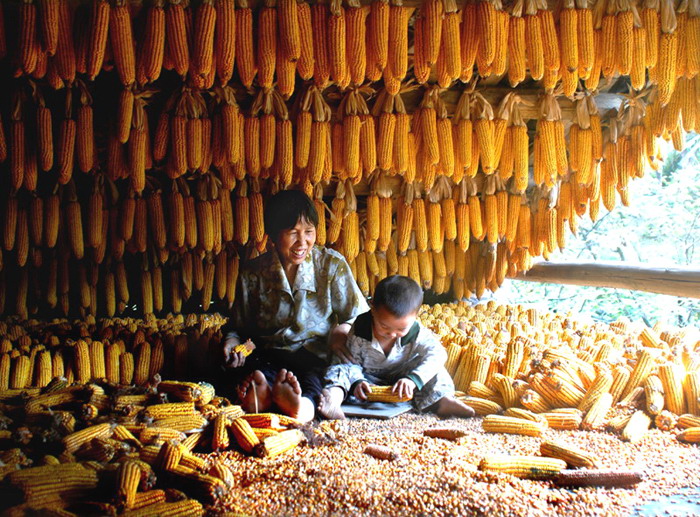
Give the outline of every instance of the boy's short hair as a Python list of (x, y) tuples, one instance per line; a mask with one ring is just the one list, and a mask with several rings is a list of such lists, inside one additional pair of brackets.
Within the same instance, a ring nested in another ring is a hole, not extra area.
[(269, 237), (274, 242), (279, 236), (280, 232), (293, 228), (299, 221), (303, 219), (311, 223), (316, 227), (318, 226), (318, 214), (312, 200), (303, 192), (299, 190), (282, 190), (267, 200), (264, 212), (264, 224), (265, 230)]
[(402, 317), (416, 312), (423, 302), (423, 292), (420, 286), (412, 279), (408, 277), (399, 275), (393, 275), (383, 279), (376, 285), (371, 305), (375, 308), (383, 307), (397, 317)]

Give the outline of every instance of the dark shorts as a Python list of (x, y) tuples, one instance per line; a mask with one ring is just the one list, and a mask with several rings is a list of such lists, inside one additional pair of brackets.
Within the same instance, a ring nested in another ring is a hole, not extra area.
[(311, 352), (302, 348), (293, 352), (284, 350), (268, 349), (257, 349), (247, 358), (244, 366), (236, 370), (230, 370), (224, 374), (226, 378), (224, 384), (231, 394), (235, 393), (235, 387), (253, 371), (260, 370), (268, 381), (272, 385), (280, 369), (286, 369), (296, 376), (302, 390), (302, 396), (309, 398), (315, 404), (323, 388), (323, 378), (327, 367), (326, 362)]

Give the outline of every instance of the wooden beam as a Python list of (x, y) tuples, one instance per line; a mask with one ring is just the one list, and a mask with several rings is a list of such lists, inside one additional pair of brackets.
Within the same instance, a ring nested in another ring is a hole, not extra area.
[(610, 263), (561, 263), (541, 262), (534, 265), (528, 272), (520, 274), (513, 279), (528, 281), (601, 287), (608, 287), (642, 291), (691, 298), (700, 298), (700, 268), (660, 268), (640, 267)]

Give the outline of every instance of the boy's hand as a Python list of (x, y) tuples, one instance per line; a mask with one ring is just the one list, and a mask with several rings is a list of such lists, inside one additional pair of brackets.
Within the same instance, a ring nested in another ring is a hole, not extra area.
[(355, 397), (361, 400), (366, 401), (371, 389), (369, 383), (365, 381), (363, 381), (356, 385), (353, 393)]
[(400, 397), (409, 399), (413, 398), (413, 393), (417, 385), (411, 380), (407, 378), (403, 378), (396, 382), (391, 391)]
[(234, 338), (228, 338), (225, 342), (223, 349), (223, 354), (224, 366), (227, 368), (235, 368), (242, 367), (245, 363), (245, 357), (243, 352), (236, 353), (232, 350), (239, 344), (238, 340)]

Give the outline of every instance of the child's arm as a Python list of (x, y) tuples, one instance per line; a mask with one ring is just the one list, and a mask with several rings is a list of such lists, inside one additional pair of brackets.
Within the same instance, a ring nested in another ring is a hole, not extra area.
[(338, 356), (334, 356), (331, 364), (326, 373), (325, 379), (328, 384), (339, 386), (348, 394), (354, 389), (354, 385), (364, 380), (362, 357), (360, 346), (360, 338), (357, 338), (351, 330), (347, 341), (351, 362), (346, 362)]
[(447, 353), (436, 335), (431, 331), (421, 325), (419, 334), (414, 345), (414, 354), (417, 354), (421, 359), (418, 365), (411, 371), (407, 373), (406, 378), (411, 380), (419, 391), (431, 379), (437, 374), (440, 368), (444, 366), (447, 359)]

